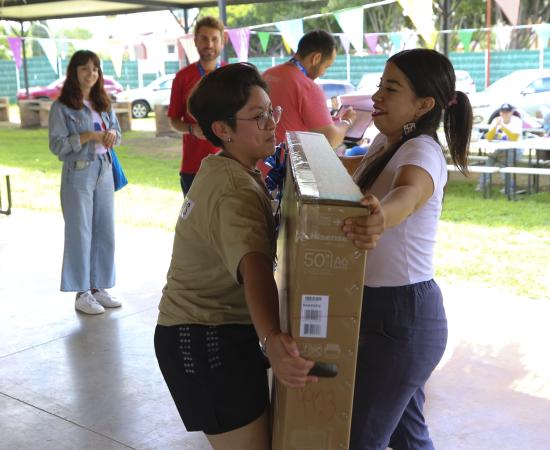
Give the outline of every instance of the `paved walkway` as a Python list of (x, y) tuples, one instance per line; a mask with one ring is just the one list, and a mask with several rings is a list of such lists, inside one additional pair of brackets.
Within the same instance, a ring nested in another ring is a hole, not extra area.
[[(117, 226), (117, 293), (124, 301), (123, 307), (100, 316), (87, 316), (75, 313), (73, 295), (58, 292), (63, 235), (63, 225), (60, 215), (16, 210), (10, 217), (0, 216), (0, 438), (0, 450), (25, 449), (61, 450), (68, 449), (210, 449), (201, 433), (188, 433), (184, 429), (157, 367), (152, 341), (158, 303), (171, 253), (172, 234), (164, 231)], [(427, 387), (426, 415), (438, 450), (505, 450), (550, 449), (550, 362), (548, 347), (550, 340), (550, 302), (514, 298), (503, 293), (465, 285), (443, 286), (449, 319), (450, 339), (446, 355)]]

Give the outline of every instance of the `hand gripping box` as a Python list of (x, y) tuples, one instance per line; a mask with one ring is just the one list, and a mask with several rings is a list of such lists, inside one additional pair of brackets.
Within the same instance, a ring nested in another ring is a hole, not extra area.
[(278, 267), (276, 273), (280, 299), (281, 327), (295, 339), (303, 356), (320, 363), (327, 377), (320, 377), (318, 383), (309, 383), (304, 389), (290, 389), (275, 381), (273, 393), (274, 420), (273, 425), (273, 450), (348, 450), (350, 430), (366, 251), (358, 250), (344, 235), (341, 229), (344, 218), (366, 214), (366, 209), (358, 203), (363, 196), (322, 134), (292, 131), (287, 134), (289, 153), (281, 211), (281, 226), (278, 245)]

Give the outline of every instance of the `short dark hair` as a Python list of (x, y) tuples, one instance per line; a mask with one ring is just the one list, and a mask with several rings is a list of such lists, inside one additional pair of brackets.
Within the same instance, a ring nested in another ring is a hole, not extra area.
[(196, 22), (194, 30), (194, 36), (196, 37), (201, 27), (205, 27), (215, 29), (217, 29), (220, 33), (223, 40), (224, 35), (224, 26), (222, 22), (214, 17), (210, 16), (205, 16)]
[(320, 52), (322, 55), (322, 59), (324, 60), (332, 56), (333, 53), (337, 47), (336, 42), (331, 34), (323, 30), (314, 30), (306, 34), (300, 39), (296, 53), (300, 57), (305, 57), (314, 52)]
[(188, 110), (194, 116), (205, 136), (213, 145), (223, 147), (223, 141), (212, 132), (212, 124), (217, 121), (225, 121), (231, 129), (235, 130), (236, 124), (235, 115), (249, 100), (252, 87), (257, 86), (267, 92), (267, 85), (254, 65), (247, 63), (235, 63), (223, 66), (211, 72), (202, 78), (192, 91), (188, 101)]

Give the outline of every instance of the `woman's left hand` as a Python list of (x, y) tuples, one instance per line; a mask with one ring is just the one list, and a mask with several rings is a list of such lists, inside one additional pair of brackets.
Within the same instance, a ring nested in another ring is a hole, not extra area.
[(112, 148), (114, 145), (117, 136), (115, 131), (113, 130), (106, 130), (103, 135), (103, 137), (102, 144), (107, 148)]
[(385, 217), (379, 200), (373, 195), (367, 195), (362, 199), (360, 203), (368, 208), (370, 212), (368, 215), (352, 217), (345, 219), (344, 224), (342, 228), (347, 238), (351, 240), (355, 246), (361, 249), (370, 249), (374, 248), (385, 228)]

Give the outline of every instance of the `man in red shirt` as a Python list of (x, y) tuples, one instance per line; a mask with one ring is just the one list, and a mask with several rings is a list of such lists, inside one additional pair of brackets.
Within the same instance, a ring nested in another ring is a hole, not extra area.
[(196, 23), (194, 40), (199, 56), (199, 61), (189, 65), (178, 72), (173, 82), (172, 87), (170, 103), (167, 114), (172, 128), (183, 133), (183, 151), (180, 172), (180, 182), (184, 196), (188, 192), (203, 159), (210, 154), (217, 153), (221, 150), (212, 145), (204, 136), (201, 130), (187, 110), (187, 100), (192, 89), (205, 74), (219, 67), (218, 59), (224, 44), (224, 28), (222, 23), (214, 17), (207, 16), (201, 19)]
[(321, 87), (313, 81), (317, 78), (323, 76), (326, 71), (333, 63), (336, 57), (336, 43), (330, 34), (322, 30), (314, 30), (304, 35), (299, 42), (296, 54), (287, 62), (266, 70), (263, 75), (270, 88), (269, 95), (274, 106), (280, 106), (284, 109), (281, 120), (276, 129), (277, 143), (284, 140), (286, 131), (310, 131), (324, 134), (333, 148), (339, 147), (356, 117), (356, 112), (351, 109), (345, 112), (338, 123), (334, 122), (327, 107), (325, 97)]

